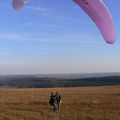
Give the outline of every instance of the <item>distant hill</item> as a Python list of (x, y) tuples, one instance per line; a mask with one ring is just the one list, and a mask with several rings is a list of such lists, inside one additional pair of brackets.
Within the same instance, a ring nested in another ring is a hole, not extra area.
[(89, 74), (85, 77), (84, 73), (83, 75), (73, 74), (75, 75), (72, 74), (68, 75), (36, 75), (12, 75), (0, 76), (0, 87), (6, 87), (11, 88), (9, 87), (16, 88), (43, 88), (60, 87), (72, 87), (89, 86), (103, 86), (116, 85), (120, 85), (120, 75), (119, 77), (117, 73), (115, 76), (108, 76), (114, 74), (109, 74), (105, 75), (101, 74), (89, 75)]

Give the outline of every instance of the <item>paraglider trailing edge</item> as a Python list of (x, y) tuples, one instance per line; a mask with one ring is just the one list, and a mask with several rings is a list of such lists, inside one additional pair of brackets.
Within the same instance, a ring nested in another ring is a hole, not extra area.
[[(111, 14), (109, 12), (107, 8), (103, 2), (102, 0), (72, 0), (79, 6), (84, 10), (82, 11), (86, 11), (85, 12), (92, 20), (96, 25), (101, 33), (104, 39), (107, 43), (111, 44), (115, 42), (116, 35), (115, 34), (115, 29)], [(13, 4), (12, 2), (13, 7), (15, 10), (19, 10), (28, 2), (30, 1), (28, 0), (13, 0)]]

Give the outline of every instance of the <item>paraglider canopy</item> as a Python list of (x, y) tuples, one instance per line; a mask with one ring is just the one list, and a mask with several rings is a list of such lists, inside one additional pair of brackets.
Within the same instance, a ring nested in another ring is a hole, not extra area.
[(106, 42), (111, 44), (114, 43), (115, 39), (115, 30), (112, 18), (108, 10), (104, 4), (102, 0), (72, 0), (75, 2), (83, 9), (94, 22), (96, 24), (100, 31), (102, 35)]
[(23, 6), (25, 4), (30, 0), (13, 0), (13, 3), (12, 4), (14, 9), (16, 10), (20, 10)]

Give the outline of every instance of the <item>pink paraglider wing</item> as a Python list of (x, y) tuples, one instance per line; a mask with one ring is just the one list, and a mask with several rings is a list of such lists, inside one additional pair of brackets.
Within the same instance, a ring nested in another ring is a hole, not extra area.
[(74, 1), (82, 8), (95, 23), (98, 27), (102, 35), (107, 43), (114, 43), (115, 39), (115, 31), (111, 15), (110, 14), (102, 1), (103, 0), (72, 0)]
[(12, 4), (14, 9), (17, 10), (21, 9), (23, 5), (27, 3), (29, 0), (13, 0), (13, 3)]

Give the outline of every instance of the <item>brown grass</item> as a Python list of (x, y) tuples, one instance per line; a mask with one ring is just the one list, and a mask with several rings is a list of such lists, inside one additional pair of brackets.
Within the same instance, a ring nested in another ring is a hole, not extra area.
[[(50, 89), (0, 89), (0, 120), (120, 120), (120, 86), (114, 86), (112, 87), (91, 87), (71, 88), (64, 88), (58, 89), (60, 88)], [(50, 107), (48, 102), (50, 93), (53, 91), (55, 91), (57, 90), (61, 93), (62, 97), (62, 103), (60, 109), (60, 110), (57, 114), (52, 112), (52, 108)]]

